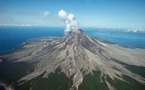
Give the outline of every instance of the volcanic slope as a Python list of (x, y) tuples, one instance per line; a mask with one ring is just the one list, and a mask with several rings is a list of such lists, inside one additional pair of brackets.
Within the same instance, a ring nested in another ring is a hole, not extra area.
[[(90, 37), (81, 30), (77, 29), (70, 32), (65, 36), (62, 38), (42, 38), (29, 40), (22, 48), (10, 54), (6, 55), (7, 61), (11, 61), (13, 63), (26, 63), (30, 66), (25, 68), (31, 69), (17, 81), (17, 89), (20, 89), (21, 85), (23, 88), (25, 85), (30, 86), (26, 89), (38, 90), (35, 88), (40, 86), (32, 84), (38, 80), (36, 79), (46, 80), (51, 78), (52, 74), (57, 72), (57, 74), (61, 73), (66, 78), (67, 84), (68, 85), (66, 90), (85, 90), (84, 86), (83, 85), (88, 82), (89, 82), (86, 86), (88, 89), (86, 90), (98, 90), (96, 89), (103, 90), (107, 90), (105, 89), (112, 90), (118, 90), (118, 84), (114, 83), (127, 84), (126, 89), (130, 90), (132, 86), (137, 85), (136, 88), (140, 87), (142, 88), (140, 89), (145, 88), (145, 75), (143, 74), (145, 67), (145, 51), (144, 49), (123, 47), (115, 44), (107, 43), (94, 39)], [(138, 68), (142, 68), (140, 72), (135, 69), (140, 69)], [(95, 79), (90, 78), (90, 80), (89, 77), (93, 77)], [(102, 85), (102, 88), (98, 85)], [(63, 80), (59, 82), (63, 82)], [(88, 81), (92, 80), (91, 82)]]

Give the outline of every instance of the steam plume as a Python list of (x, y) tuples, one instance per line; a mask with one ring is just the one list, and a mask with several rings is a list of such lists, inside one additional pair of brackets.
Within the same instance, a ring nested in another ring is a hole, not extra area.
[(62, 11), (61, 9), (58, 13), (59, 17), (63, 19), (65, 21), (66, 25), (65, 34), (66, 34), (72, 30), (74, 30), (78, 28), (77, 21), (75, 19), (74, 15), (70, 13), (68, 13), (62, 9)]

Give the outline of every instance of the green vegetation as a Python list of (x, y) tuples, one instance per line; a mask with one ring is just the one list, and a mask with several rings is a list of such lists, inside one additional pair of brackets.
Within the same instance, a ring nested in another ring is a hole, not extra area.
[[(68, 90), (69, 87), (71, 83), (71, 80), (66, 77), (65, 74), (61, 73), (58, 72), (60, 72), (59, 70), (55, 73), (51, 73), (48, 78), (42, 78), (43, 76), (41, 75), (21, 85), (17, 82), (21, 77), (25, 76), (25, 75), (33, 70), (33, 65), (31, 64), (19, 62), (20, 63), (15, 63), (4, 61), (6, 62), (0, 63), (0, 80), (5, 82), (9, 85), (13, 83), (15, 90), (30, 90), (28, 89), (35, 90)], [(104, 77), (102, 79), (103, 82), (99, 82), (101, 81), (100, 76), (100, 72), (98, 71), (93, 71), (93, 74), (89, 74), (85, 76), (84, 77), (83, 82), (80, 84), (79, 89), (80, 90), (108, 90), (108, 88), (105, 82)], [(145, 90), (145, 85), (144, 85), (133, 79), (127, 76), (122, 76), (122, 78), (126, 81), (122, 81), (117, 79), (113, 80), (108, 76), (107, 77), (107, 81), (117, 90)], [(125, 68), (129, 68), (127, 69), (131, 70), (131, 72), (139, 74), (143, 77), (145, 77), (145, 70), (143, 67), (129, 66)]]
[(129, 65), (125, 67), (130, 70), (132, 72), (140, 75), (145, 78), (145, 67), (139, 66), (138, 66)]
[(0, 80), (1, 80), (7, 83), (7, 84), (11, 84), (17, 82), (20, 78), (24, 76), (29, 72), (31, 72), (32, 68), (32, 65), (30, 64), (25, 63), (21, 62), (13, 63), (14, 62), (9, 62), (5, 60), (3, 63), (1, 63), (0, 69), (1, 67), (0, 72)]
[(15, 89), (18, 90), (30, 90), (28, 89), (35, 90), (68, 90), (68, 85), (69, 87), (68, 82), (69, 84), (69, 79), (62, 73), (51, 73), (48, 78), (42, 78), (42, 76), (41, 75), (36, 78), (29, 81), (20, 86), (16, 86)]
[(101, 81), (100, 76), (100, 72), (98, 71), (99, 72), (95, 71), (93, 73), (95, 74), (91, 75), (93, 74), (89, 74), (85, 76), (83, 81), (79, 87), (79, 90), (108, 90), (106, 83), (104, 83), (104, 77), (103, 80), (102, 84), (100, 81)]
[[(102, 77), (103, 81), (104, 82), (100, 83), (101, 78), (100, 80), (100, 72), (98, 71), (99, 72), (94, 72), (93, 76), (92, 74), (89, 74), (85, 76), (83, 81), (81, 85), (79, 86), (79, 90), (108, 90), (107, 86), (104, 80), (104, 77), (103, 79)], [(126, 81), (117, 80), (119, 79), (113, 80), (109, 77), (107, 75), (107, 81), (117, 90), (145, 90), (145, 85), (144, 85), (133, 79), (127, 76), (123, 76), (123, 79)], [(140, 71), (142, 71), (141, 69)]]
[[(113, 87), (115, 87), (116, 88), (116, 90), (145, 90), (145, 85), (142, 84), (140, 83), (139, 82), (127, 76), (123, 76), (123, 78), (125, 81), (122, 81), (117, 79), (116, 80), (113, 80), (111, 78), (107, 77), (107, 80), (113, 85)], [(125, 82), (126, 81), (126, 82)]]

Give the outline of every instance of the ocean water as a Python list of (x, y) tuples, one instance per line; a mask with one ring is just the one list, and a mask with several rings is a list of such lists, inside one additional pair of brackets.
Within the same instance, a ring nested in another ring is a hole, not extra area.
[[(10, 27), (0, 27), (0, 52), (8, 52), (21, 47), (23, 43), (27, 41), (28, 39), (33, 38), (49, 36), (55, 36), (60, 37), (64, 36), (64, 28), (59, 28), (41, 27), (12, 27), (8, 26)], [(97, 29), (83, 28), (83, 32), (84, 31), (92, 37), (100, 39), (114, 43), (116, 43), (120, 45), (126, 46), (133, 47), (145, 48), (145, 33), (141, 33), (125, 32), (120, 30), (108, 29)]]
[(8, 52), (13, 50), (17, 48), (20, 48), (24, 42), (26, 42), (28, 39), (33, 38), (41, 37), (50, 36), (55, 36), (62, 37), (63, 35), (63, 29), (61, 28), (57, 29), (59, 28), (55, 28), (39, 27), (0, 27), (0, 52)]
[(90, 30), (86, 29), (86, 33), (87, 33), (93, 37), (107, 41), (118, 44), (124, 46), (130, 47), (145, 48), (145, 33), (143, 32), (135, 32), (137, 33), (131, 32), (127, 32), (127, 30), (122, 29), (118, 30), (112, 29), (113, 30), (109, 29), (104, 29), (106, 30), (102, 29), (92, 29)]

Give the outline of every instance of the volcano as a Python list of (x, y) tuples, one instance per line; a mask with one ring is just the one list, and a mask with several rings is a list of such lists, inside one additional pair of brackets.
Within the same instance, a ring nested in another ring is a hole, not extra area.
[[(141, 90), (145, 89), (145, 50), (140, 48), (130, 48), (117, 45), (94, 39), (89, 36), (80, 29), (76, 29), (70, 32), (62, 38), (58, 37), (52, 37), (36, 38), (28, 40), (22, 48), (3, 56), (3, 70), (5, 70), (3, 73), (3, 77), (11, 77), (9, 81), (15, 90), (73, 90), (124, 90), (122, 89), (129, 90)], [(7, 73), (11, 73), (10, 75)]]

